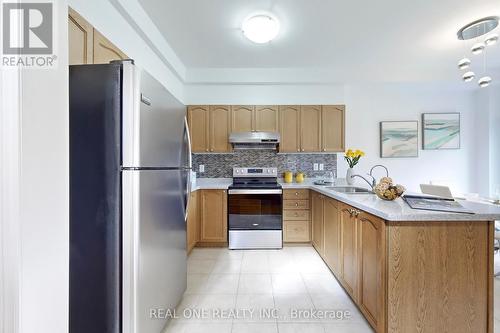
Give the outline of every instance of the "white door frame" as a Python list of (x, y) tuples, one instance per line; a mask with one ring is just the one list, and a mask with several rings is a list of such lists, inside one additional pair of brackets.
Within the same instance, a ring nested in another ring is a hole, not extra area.
[(0, 71), (0, 195), (0, 300), (0, 333), (20, 333), (20, 291), (21, 253), (19, 195), (21, 156), (21, 68), (14, 68)]

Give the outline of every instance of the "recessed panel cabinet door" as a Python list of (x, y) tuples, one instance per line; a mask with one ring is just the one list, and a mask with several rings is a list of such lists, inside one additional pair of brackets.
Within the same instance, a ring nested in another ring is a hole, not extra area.
[(190, 193), (190, 198), (188, 215), (187, 224), (187, 248), (188, 254), (192, 250), (199, 238), (199, 215), (198, 210), (197, 195), (198, 191)]
[(192, 152), (209, 152), (209, 106), (197, 106), (193, 105), (188, 107), (188, 120), (190, 129)]
[(229, 139), (230, 129), (230, 121), (231, 117), (230, 112), (230, 106), (225, 106), (220, 105), (216, 106), (210, 106), (210, 152), (226, 152), (230, 151)]
[(123, 60), (129, 58), (122, 51), (101, 34), (98, 30), (94, 29), (93, 58), (93, 64), (106, 64), (114, 60)]
[(340, 232), (341, 232), (339, 211), (338, 207), (338, 203), (336, 200), (328, 198), (324, 200), (324, 258), (329, 266), (337, 275), (341, 274), (340, 264), (341, 242), (341, 237)]
[(342, 275), (341, 282), (345, 288), (354, 300), (357, 300), (357, 245), (356, 219), (351, 215), (350, 211), (351, 207), (342, 204), (340, 216), (341, 220), (341, 242), (342, 246), (341, 257), (341, 265)]
[(385, 313), (384, 309), (385, 285), (385, 262), (386, 258), (385, 241), (385, 225), (384, 221), (376, 217), (362, 212), (357, 218), (358, 224), (358, 233), (359, 245), (358, 260), (359, 264), (358, 268), (359, 284), (358, 303), (362, 311), (372, 326), (376, 327), (378, 332), (385, 332)]
[(279, 126), (278, 119), (279, 121), (278, 112), (278, 106), (255, 106), (255, 130), (259, 131), (276, 132), (279, 130)]
[(201, 216), (201, 223), (200, 242), (223, 242), (227, 241), (227, 195), (225, 190), (201, 190), (201, 204), (200, 208)]
[(301, 115), (300, 119), (301, 127), (301, 152), (319, 152), (321, 148), (321, 106), (317, 105), (310, 105), (306, 106), (301, 106)]
[(321, 118), (322, 147), (321, 151), (326, 152), (342, 152), (345, 150), (344, 139), (344, 112), (345, 108), (344, 106), (324, 105), (322, 108)]
[(323, 225), (324, 207), (323, 205), (324, 201), (324, 197), (316, 192), (312, 192), (311, 198), (312, 202), (312, 242), (314, 246), (319, 253), (319, 254), (323, 256), (324, 250), (323, 229)]
[(231, 131), (234, 132), (248, 132), (253, 130), (255, 126), (254, 123), (254, 114), (255, 106), (251, 105), (236, 105), (231, 107), (231, 115), (232, 120)]
[(280, 106), (279, 109), (280, 128), (280, 132), (281, 138), (279, 148), (280, 152), (300, 152), (300, 106), (287, 105), (285, 106)]
[(93, 32), (94, 30), (91, 24), (89, 23), (75, 11), (70, 8), (68, 10), (68, 37), (69, 65), (88, 64), (92, 64), (93, 60)]

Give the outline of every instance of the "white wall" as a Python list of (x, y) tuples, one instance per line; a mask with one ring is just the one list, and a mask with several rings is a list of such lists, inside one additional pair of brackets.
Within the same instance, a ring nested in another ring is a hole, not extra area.
[[(177, 58), (175, 54), (160, 34), (152, 22), (135, 0), (68, 0), (68, 4), (80, 14), (113, 43), (135, 61), (136, 65), (146, 70), (165, 86), (174, 96), (182, 102), (184, 101), (184, 93), (183, 78), (185, 74), (185, 67)], [(133, 14), (128, 15), (123, 6)], [(145, 31), (141, 36), (140, 31)]]
[(58, 69), (23, 70), (21, 76), (21, 119), (20, 220), (19, 226), (21, 262), (20, 281), (20, 332), (58, 333), (67, 332), (68, 324), (69, 214), (69, 188), (68, 149), (69, 145), (68, 124), (67, 7), (67, 2), (63, 0), (54, 1), (56, 8), (57, 43)]
[[(186, 104), (346, 104), (346, 146), (366, 150), (367, 156), (361, 160), (356, 172), (366, 173), (372, 165), (381, 163), (388, 166), (392, 177), (410, 190), (419, 190), (419, 184), (435, 180), (449, 183), (454, 192), (477, 192), (477, 184), (473, 178), (475, 140), (474, 125), (475, 119), (474, 92), (452, 87), (444, 88), (439, 85), (417, 84), (322, 85), (186, 85)], [(419, 127), (419, 157), (407, 159), (380, 159), (379, 144), (379, 122), (386, 120), (418, 120), (420, 125), (421, 115), (425, 112), (460, 112), (462, 123), (461, 136), (462, 146), (460, 150), (438, 151), (421, 151), (421, 130)], [(347, 165), (339, 153), (338, 162), (339, 177), (344, 177)]]
[[(392, 178), (397, 182), (406, 186), (408, 190), (419, 191), (419, 184), (431, 181), (439, 181), (449, 184), (454, 193), (475, 192), (477, 187), (473, 177), (475, 140), (474, 113), (474, 97), (473, 92), (442, 88), (440, 86), (423, 84), (372, 84), (368, 85), (347, 86), (345, 99), (347, 111), (346, 130), (346, 141), (347, 147), (358, 148), (366, 151), (367, 156), (361, 160), (357, 168), (357, 173), (367, 173), (372, 165), (383, 164), (388, 167)], [(461, 112), (461, 148), (457, 150), (422, 150), (421, 114), (425, 112)], [(379, 122), (389, 120), (419, 120), (419, 158), (380, 158)], [(339, 176), (344, 175), (347, 165), (339, 155)], [(378, 170), (377, 176), (382, 175)]]

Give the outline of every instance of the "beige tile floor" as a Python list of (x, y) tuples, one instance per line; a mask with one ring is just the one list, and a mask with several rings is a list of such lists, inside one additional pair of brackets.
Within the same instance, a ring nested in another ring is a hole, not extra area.
[[(237, 251), (225, 249), (209, 249), (194, 248), (188, 260), (188, 286), (183, 299), (176, 312), (179, 317), (171, 320), (166, 329), (166, 333), (302, 333), (363, 333), (373, 332), (365, 320), (316, 252), (312, 247), (286, 247), (281, 250)], [(350, 318), (311, 318), (307, 316), (312, 310), (335, 311), (341, 315), (348, 312)], [(228, 315), (231, 309), (239, 311), (239, 316), (219, 316), (216, 311), (225, 310)], [(292, 309), (307, 310), (303, 316), (294, 316)], [(259, 311), (274, 311), (275, 316), (261, 316)], [(206, 316), (202, 317), (202, 310), (206, 310)]]

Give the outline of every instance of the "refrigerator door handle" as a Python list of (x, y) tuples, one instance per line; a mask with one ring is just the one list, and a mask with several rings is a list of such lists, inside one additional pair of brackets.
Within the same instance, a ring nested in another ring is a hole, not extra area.
[(191, 178), (192, 164), (192, 151), (190, 135), (189, 126), (187, 121), (187, 117), (185, 117), (184, 120), (184, 129), (186, 134), (187, 140), (187, 145), (188, 153), (187, 151), (188, 157), (187, 155), (188, 161), (187, 169), (188, 176), (186, 177), (187, 181), (186, 187), (187, 191), (186, 205), (185, 210), (185, 221), (187, 222), (189, 211), (191, 197), (192, 185), (191, 187), (192, 182)]

